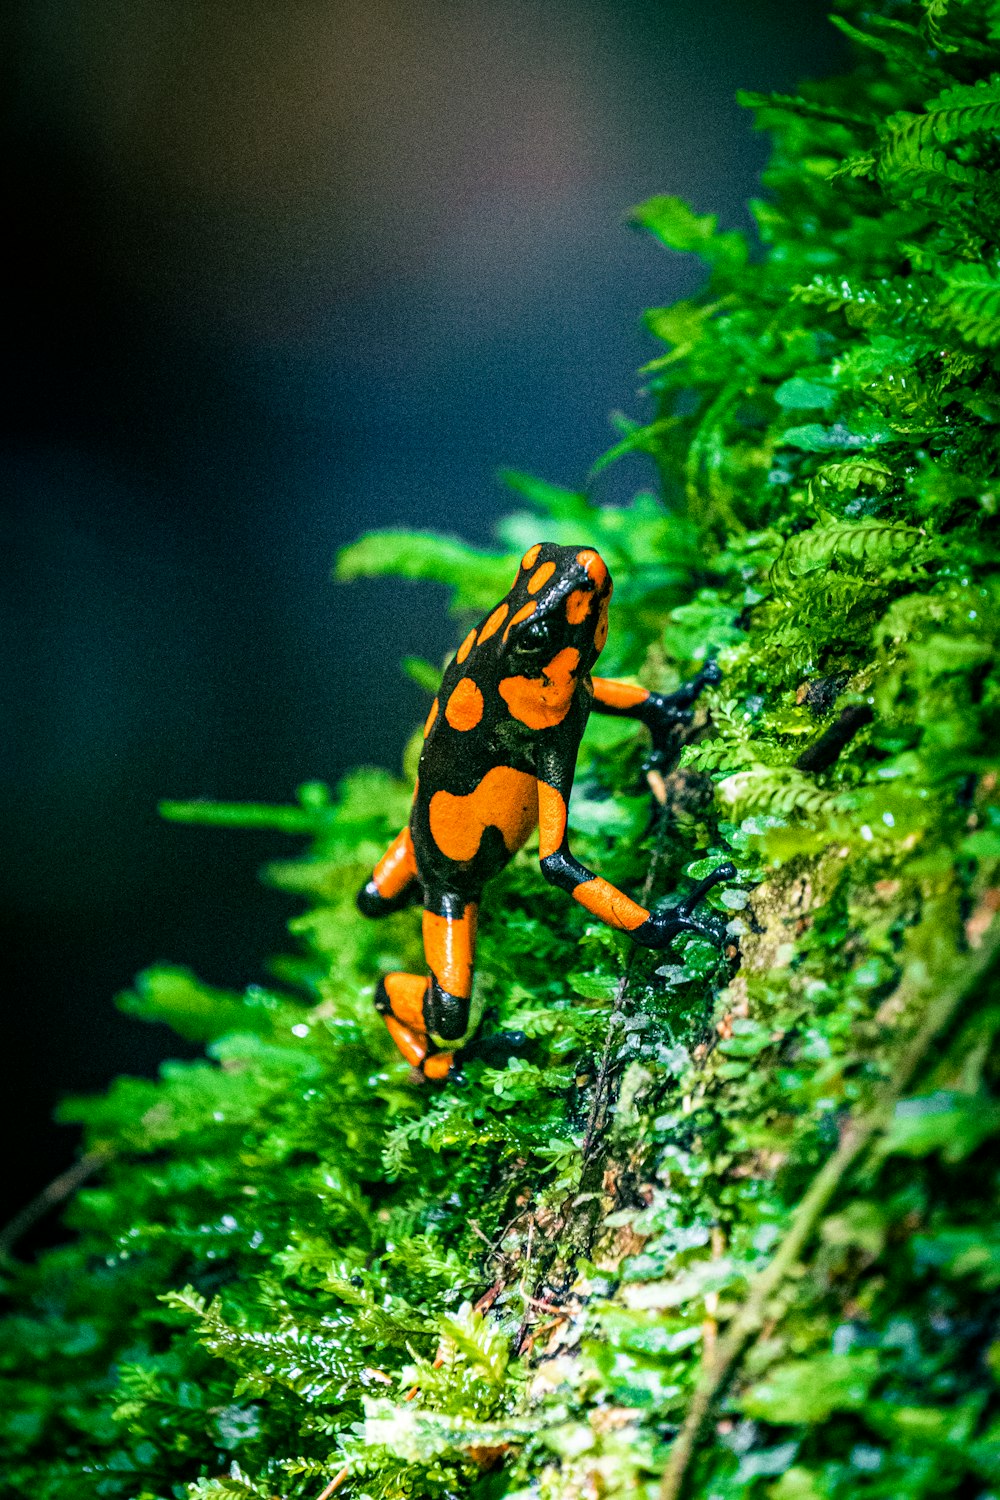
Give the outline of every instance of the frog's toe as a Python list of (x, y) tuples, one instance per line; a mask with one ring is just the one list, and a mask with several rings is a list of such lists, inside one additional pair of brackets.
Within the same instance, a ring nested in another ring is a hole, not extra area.
[(736, 866), (730, 861), (725, 861), (708, 875), (698, 882), (689, 894), (678, 904), (677, 912), (687, 917), (710, 891), (718, 884), (733, 880), (737, 874)]
[(457, 1053), (448, 1051), (440, 1051), (431, 1054), (425, 1058), (421, 1066), (420, 1070), (424, 1078), (433, 1082), (456, 1081), (459, 1069)]
[(683, 932), (693, 933), (715, 943), (719, 942), (719, 934), (707, 923), (695, 919), (691, 913), (715, 885), (733, 879), (737, 873), (735, 865), (727, 860), (697, 883), (684, 899), (665, 911), (654, 912), (630, 935), (641, 945), (656, 949), (664, 948)]

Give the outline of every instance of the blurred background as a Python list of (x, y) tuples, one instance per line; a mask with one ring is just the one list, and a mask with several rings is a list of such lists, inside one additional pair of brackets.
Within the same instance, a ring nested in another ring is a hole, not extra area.
[[(608, 412), (643, 415), (634, 369), (654, 352), (638, 314), (695, 289), (699, 266), (628, 229), (625, 211), (655, 191), (678, 193), (728, 226), (745, 226), (766, 147), (732, 97), (737, 87), (784, 90), (846, 62), (819, 0), (206, 0), (18, 0), (9, 8), (3, 166), (14, 269), (8, 272), (8, 394), (0, 409), (4, 501), (2, 905), (6, 931), (1, 1222), (74, 1158), (74, 1134), (49, 1121), (56, 1099), (192, 1051), (169, 1033), (117, 1015), (111, 997), (153, 960), (185, 962), (211, 982), (242, 987), (283, 946), (290, 902), (258, 885), (259, 864), (290, 849), (280, 836), (184, 829), (157, 820), (160, 797), (286, 800), (300, 781), (335, 778), (359, 761), (395, 766), (425, 702), (395, 666), (407, 652), (438, 659), (452, 637), (438, 589), (378, 582), (339, 587), (328, 580), (335, 549), (372, 525), (435, 526), (484, 542), (507, 502), (494, 474), (505, 463), (572, 486), (613, 438)], [(639, 459), (608, 470), (597, 497), (620, 500), (650, 477)], [(52, 1221), (26, 1241), (29, 1248), (59, 1232)]]

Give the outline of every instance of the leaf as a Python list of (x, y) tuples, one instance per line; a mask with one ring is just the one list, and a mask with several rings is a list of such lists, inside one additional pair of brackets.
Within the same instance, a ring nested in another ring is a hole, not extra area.
[(612, 975), (578, 973), (568, 975), (567, 981), (575, 993), (586, 999), (609, 1003), (615, 999), (620, 983), (620, 979)]
[[(848, 22), (844, 17), (835, 14), (829, 17), (829, 21), (859, 46), (880, 53), (905, 71), (921, 70), (925, 48), (918, 33), (912, 28), (897, 23), (894, 29), (903, 40), (896, 41), (888, 37), (864, 31)], [(870, 12), (868, 19), (873, 24), (893, 24)]]
[(202, 800), (190, 801), (164, 801), (159, 804), (159, 813), (165, 820), (203, 826), (270, 829), (291, 834), (307, 834), (315, 830), (317, 821), (315, 813), (301, 808), (250, 803), (230, 803)]
[(892, 471), (888, 466), (870, 459), (859, 458), (824, 465), (816, 474), (811, 482), (815, 487), (826, 486), (839, 490), (854, 489), (864, 486), (882, 493), (893, 478)]
[(872, 1201), (858, 1200), (847, 1205), (843, 1211), (824, 1220), (821, 1229), (822, 1237), (828, 1244), (856, 1247), (871, 1257), (878, 1257), (884, 1248), (887, 1232), (886, 1216), (882, 1206)]
[(803, 118), (825, 120), (846, 125), (871, 127), (876, 117), (857, 114), (832, 104), (812, 100), (801, 95), (790, 95), (772, 92), (766, 93), (737, 89), (736, 102), (742, 107), (758, 110), (793, 114)]
[(903, 1099), (897, 1106), (882, 1146), (884, 1154), (923, 1157), (939, 1150), (946, 1161), (957, 1163), (990, 1137), (1000, 1132), (1000, 1103), (983, 1094), (969, 1095), (947, 1090), (938, 1090), (930, 1094)]
[(469, 1362), (483, 1371), (488, 1379), (496, 1384), (502, 1384), (508, 1363), (509, 1347), (502, 1330), (467, 1304), (457, 1318), (444, 1316), (439, 1319), (439, 1325), (443, 1334)]
[(419, 686), (432, 695), (436, 694), (439, 690), (443, 674), (440, 668), (421, 658), (414, 656), (408, 656), (403, 658), (401, 665), (405, 674)]
[(949, 1403), (945, 1406), (925, 1406), (894, 1404), (884, 1401), (874, 1402), (866, 1409), (865, 1421), (874, 1431), (903, 1442), (904, 1447), (935, 1448), (963, 1447), (968, 1443), (981, 1412), (981, 1402), (974, 1399), (956, 1404)]
[(1000, 343), (1000, 273), (994, 268), (979, 264), (960, 265), (946, 275), (947, 294), (946, 313), (966, 338), (982, 348)]
[(746, 1483), (758, 1477), (772, 1477), (783, 1474), (789, 1469), (797, 1454), (799, 1446), (798, 1442), (792, 1441), (769, 1448), (755, 1449), (741, 1456), (739, 1466), (735, 1478), (735, 1483)]
[(727, 272), (737, 270), (746, 264), (748, 249), (744, 236), (738, 231), (717, 232), (717, 216), (713, 214), (698, 215), (680, 198), (669, 195), (656, 195), (631, 210), (630, 218), (651, 233), (670, 249), (697, 254), (716, 270)]
[(237, 993), (211, 987), (196, 980), (190, 970), (178, 967), (163, 966), (147, 970), (137, 977), (134, 990), (121, 993), (116, 1000), (119, 1010), (143, 1020), (168, 1024), (180, 1035), (192, 1041), (212, 1041), (235, 1029), (254, 1030), (269, 1028), (270, 1018), (267, 1013), (252, 1009)]
[(841, 422), (827, 428), (816, 422), (792, 427), (785, 430), (781, 437), (782, 445), (800, 449), (807, 452), (817, 452), (868, 447), (891, 440), (892, 434), (887, 427), (872, 432), (852, 431)]
[(834, 521), (816, 526), (789, 539), (770, 571), (770, 581), (777, 590), (784, 592), (793, 591), (810, 573), (833, 566), (863, 573), (871, 573), (898, 558), (912, 563), (925, 542), (924, 534), (918, 529), (901, 523), (864, 518), (857, 521)]
[(581, 521), (591, 522), (594, 506), (584, 493), (566, 488), (512, 469), (502, 469), (498, 475), (505, 485), (528, 501), (540, 512), (558, 522), (568, 522), (572, 524)]
[(909, 152), (934, 143), (943, 145), (968, 138), (978, 132), (995, 131), (1000, 127), (1000, 77), (995, 75), (989, 79), (980, 79), (972, 84), (958, 84), (949, 88), (928, 103), (923, 113), (892, 116), (889, 122), (889, 129), (883, 152), (888, 160), (903, 160)]
[(454, 538), (409, 531), (384, 530), (369, 533), (339, 552), (334, 573), (336, 581), (347, 582), (360, 578), (392, 575), (443, 584), (452, 589), (452, 608), (488, 610), (508, 590), (518, 559), (514, 556), (487, 552), (470, 546)]
[(728, 1057), (739, 1058), (753, 1058), (774, 1044), (774, 1039), (769, 1030), (751, 1019), (736, 1017), (732, 1023), (732, 1036), (719, 1042), (718, 1050)]
[(779, 1364), (742, 1396), (740, 1404), (746, 1415), (777, 1425), (792, 1425), (822, 1422), (834, 1411), (859, 1410), (865, 1406), (872, 1386), (879, 1375), (879, 1357), (875, 1350), (867, 1350), (859, 1353), (843, 1354), (827, 1353)]
[(825, 1500), (825, 1493), (817, 1476), (803, 1466), (795, 1465), (787, 1470), (770, 1492), (768, 1500)]
[(631, 424), (624, 438), (601, 455), (591, 465), (588, 476), (591, 480), (620, 458), (634, 452), (645, 452), (655, 455), (658, 450), (658, 440), (677, 423), (673, 416), (645, 425), (637, 423)]
[(969, 1278), (973, 1284), (989, 1291), (1000, 1285), (1000, 1236), (993, 1225), (963, 1227), (956, 1226), (914, 1235), (910, 1246), (917, 1272), (927, 1271), (956, 1278)]
[(778, 386), (774, 393), (774, 398), (780, 407), (789, 409), (812, 408), (825, 408), (833, 403), (837, 394), (835, 384), (801, 376), (793, 376)]

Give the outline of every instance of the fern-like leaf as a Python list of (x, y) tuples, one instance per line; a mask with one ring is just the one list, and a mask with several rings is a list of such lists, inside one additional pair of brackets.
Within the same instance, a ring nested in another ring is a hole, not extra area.
[(801, 579), (821, 568), (841, 568), (862, 573), (886, 566), (919, 548), (925, 539), (920, 529), (898, 523), (863, 519), (855, 522), (834, 522), (818, 526), (790, 538), (770, 570), (770, 582), (778, 593), (793, 592)]
[(497, 554), (475, 548), (456, 539), (433, 534), (391, 530), (370, 532), (354, 543), (342, 549), (338, 555), (334, 575), (338, 581), (347, 582), (360, 578), (392, 575), (444, 584), (453, 589), (453, 607), (486, 610), (507, 590), (517, 559), (513, 555)]
[(816, 119), (849, 126), (872, 127), (875, 117), (858, 114), (842, 108), (808, 99), (800, 95), (788, 95), (776, 92), (764, 93), (746, 90), (737, 90), (736, 101), (743, 107), (756, 110), (768, 110), (795, 115), (805, 119)]
[(894, 325), (927, 307), (933, 300), (932, 284), (928, 278), (906, 277), (873, 282), (854, 281), (848, 278), (818, 275), (809, 284), (796, 287), (794, 292), (803, 302), (831, 309), (842, 309), (848, 322), (855, 327), (874, 327), (884, 322)]
[(697, 215), (681, 198), (669, 195), (656, 195), (631, 210), (630, 220), (646, 229), (671, 250), (696, 253), (714, 269), (723, 271), (739, 269), (747, 262), (748, 247), (744, 234), (735, 230), (718, 232), (716, 214)]
[(989, 192), (993, 185), (992, 175), (982, 170), (961, 164), (948, 155), (942, 147), (923, 143), (907, 134), (891, 138), (890, 146), (878, 157), (878, 175), (888, 188), (901, 190), (912, 199), (926, 198), (933, 202), (952, 201), (957, 190)]
[(716, 793), (729, 816), (735, 819), (744, 817), (751, 812), (766, 812), (778, 818), (801, 817), (820, 823), (845, 805), (845, 794), (830, 792), (818, 786), (814, 778), (792, 767), (765, 767), (759, 765), (737, 773), (718, 783)]
[(886, 153), (887, 157), (934, 145), (943, 145), (966, 139), (979, 132), (996, 130), (1000, 125), (1000, 76), (995, 75), (988, 80), (981, 80), (973, 85), (957, 85), (947, 90), (929, 103), (925, 113), (896, 115), (890, 119)]
[(965, 338), (982, 347), (991, 346), (1000, 342), (1000, 274), (984, 265), (971, 264), (954, 268), (946, 277), (949, 293), (947, 311)]
[(892, 480), (892, 471), (885, 465), (873, 460), (859, 458), (825, 465), (810, 481), (810, 489), (815, 492), (827, 487), (836, 490), (855, 490), (863, 487), (882, 492)]

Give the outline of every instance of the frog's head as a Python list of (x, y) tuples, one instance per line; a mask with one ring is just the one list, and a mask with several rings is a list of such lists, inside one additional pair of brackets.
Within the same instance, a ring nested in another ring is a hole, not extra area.
[[(558, 656), (563, 663), (572, 662), (573, 679), (589, 674), (606, 641), (608, 630), (608, 607), (613, 584), (605, 562), (593, 548), (565, 546), (541, 542), (526, 550), (507, 598), (490, 617), (491, 622), (506, 605), (503, 619), (498, 623), (507, 667), (529, 678), (538, 675)], [(480, 639), (490, 624), (488, 620), (480, 632)]]

